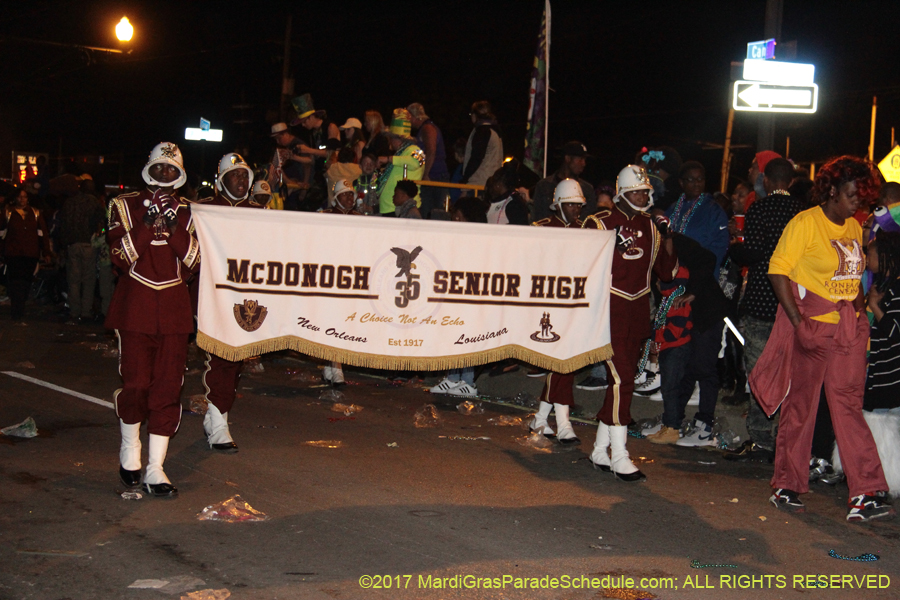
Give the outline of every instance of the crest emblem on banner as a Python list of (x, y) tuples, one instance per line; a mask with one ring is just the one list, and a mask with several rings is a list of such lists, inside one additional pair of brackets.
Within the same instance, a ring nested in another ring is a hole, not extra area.
[(243, 304), (235, 304), (233, 310), (235, 319), (239, 326), (246, 331), (251, 332), (255, 331), (260, 328), (267, 316), (267, 308), (258, 304), (257, 300), (249, 300), (245, 299)]
[(395, 277), (401, 277), (405, 275), (406, 280), (397, 282), (395, 288), (399, 293), (395, 300), (395, 305), (399, 308), (406, 308), (410, 302), (418, 299), (420, 292), (419, 275), (411, 272), (417, 267), (414, 261), (422, 250), (422, 246), (418, 246), (411, 251), (396, 247), (390, 249), (396, 256), (396, 266), (399, 270)]
[(549, 312), (544, 312), (540, 320), (540, 331), (535, 332), (529, 337), (534, 341), (546, 343), (550, 343), (558, 341), (561, 337), (561, 336), (552, 331), (553, 326), (550, 321), (550, 317)]

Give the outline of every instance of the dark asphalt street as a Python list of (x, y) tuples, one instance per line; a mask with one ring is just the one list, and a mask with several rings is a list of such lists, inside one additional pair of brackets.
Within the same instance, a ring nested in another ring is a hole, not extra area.
[[(185, 411), (179, 433), (172, 441), (165, 470), (181, 492), (177, 500), (123, 500), (117, 474), (119, 432), (111, 408), (0, 373), (0, 428), (33, 417), (41, 434), (28, 440), (0, 435), (0, 599), (166, 599), (206, 589), (229, 591), (232, 599), (580, 599), (629, 596), (602, 587), (637, 587), (662, 599), (779, 598), (900, 598), (900, 520), (853, 526), (845, 521), (847, 488), (813, 484), (805, 515), (782, 514), (768, 503), (770, 464), (727, 462), (715, 451), (655, 446), (642, 439), (628, 441), (649, 481), (630, 485), (593, 469), (587, 459), (595, 428), (579, 425), (580, 448), (540, 451), (517, 444), (525, 429), (494, 426), (488, 419), (526, 413), (517, 408), (486, 403), (483, 415), (463, 416), (450, 398), (430, 395), (423, 389), (437, 378), (398, 387), (373, 374), (345, 367), (350, 384), (342, 389), (346, 401), (364, 408), (347, 419), (323, 400), (318, 365), (291, 354), (263, 356), (261, 373), (245, 373), (230, 422), (240, 453), (226, 456), (209, 451), (202, 433), (202, 417)], [(28, 320), (28, 327), (13, 327), (6, 312), (0, 311), (0, 372), (15, 372), (108, 402), (119, 383), (114, 354), (95, 344), (115, 345), (99, 326), (63, 325), (46, 312)], [(197, 520), (202, 509), (237, 494), (270, 518), (262, 523), (224, 523)], [(509, 376), (477, 380), (482, 393), (510, 398), (522, 390), (536, 396), (541, 381), (524, 378), (524, 369)], [(202, 392), (200, 353), (192, 348), (183, 399)], [(415, 428), (414, 413), (428, 402), (436, 402), (443, 424), (437, 428)], [(843, 588), (805, 589), (805, 576), (852, 576), (828, 581)], [(134, 589), (127, 586), (143, 578), (170, 581), (168, 589)], [(882, 557), (876, 562), (844, 561), (828, 556), (829, 549), (849, 558), (872, 552)], [(646, 417), (661, 406), (640, 398), (634, 412)], [(339, 448), (309, 446), (306, 441), (339, 440)], [(554, 589), (515, 589), (524, 584), (567, 586)]]

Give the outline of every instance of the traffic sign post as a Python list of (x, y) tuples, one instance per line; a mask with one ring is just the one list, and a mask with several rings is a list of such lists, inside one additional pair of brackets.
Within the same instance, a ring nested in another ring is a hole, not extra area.
[(733, 108), (738, 111), (771, 112), (815, 113), (817, 109), (818, 89), (817, 84), (789, 86), (753, 81), (747, 81), (739, 80), (734, 83)]
[(774, 59), (776, 40), (774, 38), (765, 40), (753, 42), (747, 44), (747, 59), (756, 59), (769, 60)]

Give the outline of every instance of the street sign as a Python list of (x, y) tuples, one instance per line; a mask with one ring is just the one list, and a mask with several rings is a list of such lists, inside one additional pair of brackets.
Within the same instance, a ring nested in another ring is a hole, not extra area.
[(185, 140), (204, 140), (214, 142), (222, 142), (223, 130), (219, 129), (211, 129), (205, 130), (197, 128), (185, 128)]
[(775, 48), (776, 42), (774, 38), (771, 39), (747, 43), (747, 59), (758, 59), (767, 60), (774, 59)]
[(804, 113), (815, 113), (817, 108), (818, 87), (816, 84), (787, 86), (755, 81), (740, 81), (734, 82), (733, 107), (736, 111)]
[(878, 167), (884, 177), (885, 181), (892, 182), (900, 182), (900, 146), (895, 146), (878, 165)]
[(754, 59), (744, 60), (743, 79), (783, 85), (809, 85), (814, 83), (815, 66), (810, 64)]

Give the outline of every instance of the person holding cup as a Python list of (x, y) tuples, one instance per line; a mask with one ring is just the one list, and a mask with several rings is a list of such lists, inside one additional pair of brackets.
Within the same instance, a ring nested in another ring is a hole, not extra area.
[[(743, 351), (745, 372), (748, 378), (771, 334), (778, 306), (778, 300), (768, 276), (769, 261), (787, 224), (804, 208), (802, 200), (791, 196), (787, 190), (794, 175), (793, 165), (787, 159), (775, 158), (767, 163), (763, 182), (767, 195), (752, 204), (740, 224), (741, 240), (731, 245), (729, 255), (737, 264), (748, 268), (747, 283), (739, 308), (741, 332), (745, 339)], [(726, 452), (725, 459), (742, 461), (752, 458), (769, 458), (773, 456), (778, 420), (778, 414), (772, 419), (767, 418), (755, 399), (751, 397), (746, 422), (750, 439), (736, 450)], [(739, 223), (735, 214), (735, 223)]]

